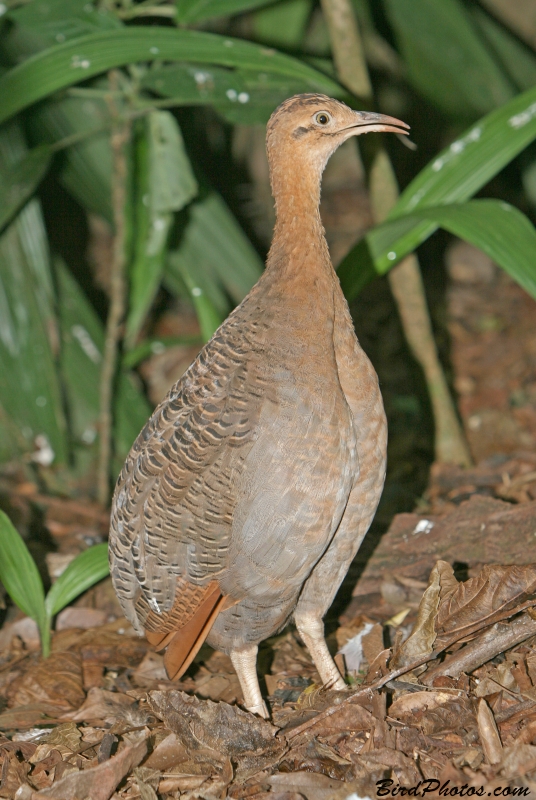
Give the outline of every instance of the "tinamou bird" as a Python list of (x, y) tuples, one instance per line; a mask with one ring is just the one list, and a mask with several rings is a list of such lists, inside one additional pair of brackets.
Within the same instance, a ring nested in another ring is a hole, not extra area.
[(229, 655), (238, 675), (246, 709), (267, 718), (268, 714), (258, 683), (256, 664), (258, 644), (283, 628), (292, 617), (324, 684), (336, 689), (346, 687), (325, 643), (323, 619), (373, 518), (383, 488), (386, 459), (386, 421), (376, 373), (357, 341), (349, 311), (330, 259), (319, 212), (321, 176), (329, 156), (349, 137), (377, 131), (407, 132), (407, 124), (382, 114), (354, 111), (339, 101), (313, 93), (288, 98), (273, 114), (267, 126), (267, 149), (277, 219), (264, 273), (245, 299), (228, 317), (152, 415), (135, 442), (120, 475), (114, 495), (110, 537), (111, 575), (126, 618), (158, 649), (167, 649), (163, 660), (170, 679), (182, 676), (204, 641)]

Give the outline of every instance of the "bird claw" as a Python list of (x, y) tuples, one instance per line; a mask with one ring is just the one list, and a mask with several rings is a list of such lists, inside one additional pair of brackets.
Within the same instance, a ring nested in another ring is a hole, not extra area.
[(269, 713), (266, 705), (263, 700), (262, 702), (252, 706), (246, 706), (247, 710), (251, 713), (255, 715), (259, 716), (265, 719), (269, 719)]

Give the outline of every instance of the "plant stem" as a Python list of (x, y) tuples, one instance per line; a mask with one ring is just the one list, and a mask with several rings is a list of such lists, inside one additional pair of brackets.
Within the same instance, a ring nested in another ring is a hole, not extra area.
[(50, 654), (51, 636), (51, 620), (47, 614), (44, 614), (44, 620), (38, 623), (41, 643), (41, 653), (43, 658), (47, 658)]
[[(471, 458), (464, 434), (457, 417), (454, 405), (438, 355), (427, 306), (422, 279), (416, 254), (411, 254), (389, 272), (389, 282), (399, 313), (405, 336), (415, 358), (423, 370), (432, 405), (435, 424), (435, 459), (444, 463), (457, 463), (466, 466), (471, 465)], [(350, 0), (322, 0), (322, 7), (328, 25), (334, 58), (340, 80), (355, 94), (370, 104), (373, 98), (373, 91), (366, 63), (357, 19)], [(380, 147), (376, 152), (369, 173), (370, 202), (373, 219), (378, 224), (384, 220), (397, 201), (399, 192), (392, 164), (384, 148)]]
[(373, 91), (364, 54), (362, 39), (359, 32), (356, 16), (352, 7), (350, 0), (321, 0), (322, 10), (327, 22), (337, 73), (340, 80), (352, 93), (364, 100), (373, 100)]
[[(113, 163), (112, 182), (112, 203), (115, 231), (112, 263), (110, 273), (110, 304), (107, 318), (104, 351), (100, 380), (99, 453), (97, 480), (97, 499), (104, 508), (109, 501), (110, 485), (110, 467), (112, 454), (113, 397), (115, 380), (118, 363), (118, 354), (122, 333), (122, 325), (126, 308), (126, 283), (125, 278), (127, 229), (125, 211), (127, 196), (128, 165), (127, 161), (126, 148), (131, 136), (131, 124), (129, 118), (120, 114), (111, 95), (108, 100), (112, 122), (111, 143)], [(118, 89), (118, 77), (116, 71), (110, 71), (109, 78), (112, 95)]]
[[(388, 275), (391, 291), (395, 299), (406, 339), (413, 354), (423, 370), (432, 406), (435, 425), (435, 460), (442, 463), (454, 463), (466, 466), (471, 465), (471, 458), (464, 434), (458, 419), (442, 366), (439, 359), (427, 305), (421, 273), (416, 255), (411, 253), (392, 269)], [(388, 155), (382, 148), (376, 155), (370, 171), (370, 199), (373, 218), (378, 224), (384, 221), (397, 200), (399, 192), (393, 168)]]

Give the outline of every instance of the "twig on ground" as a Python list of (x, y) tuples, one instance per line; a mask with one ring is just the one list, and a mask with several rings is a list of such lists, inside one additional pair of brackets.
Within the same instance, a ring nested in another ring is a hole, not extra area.
[(422, 682), (430, 686), (434, 679), (439, 676), (448, 676), (457, 678), (462, 673), (470, 673), (496, 656), (519, 644), (532, 636), (536, 635), (536, 621), (527, 614), (523, 615), (507, 624), (497, 623), (486, 630), (468, 646), (447, 657), (442, 663), (434, 667), (423, 676)]

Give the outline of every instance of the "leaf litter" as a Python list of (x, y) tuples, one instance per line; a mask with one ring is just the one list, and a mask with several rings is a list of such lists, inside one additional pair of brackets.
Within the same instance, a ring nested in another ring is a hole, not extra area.
[[(382, 780), (408, 788), (429, 780), (432, 798), (442, 785), (514, 789), (536, 789), (536, 564), (483, 566), (478, 558), (468, 563), (466, 580), (459, 580), (450, 562), (438, 557), (425, 581), (422, 573), (400, 583), (402, 593), (390, 593), (370, 614), (365, 601), (360, 614), (344, 620), (328, 641), (347, 655), (336, 658), (346, 672), (349, 690), (341, 693), (322, 688), (310, 658), (294, 630), (289, 629), (262, 647), (258, 666), (264, 672), (272, 719), (267, 722), (243, 710), (240, 688), (228, 657), (204, 647), (188, 674), (179, 683), (168, 682), (161, 658), (119, 618), (90, 628), (62, 628), (53, 634), (51, 657), (43, 662), (34, 644), (15, 635), (0, 655), (0, 797), (9, 800), (83, 800), (184, 798), (212, 798), (306, 800), (375, 796)], [(451, 529), (455, 538), (462, 518), (474, 518), (471, 499), (437, 517), (443, 529), (441, 556)], [(497, 510), (479, 507), (483, 524), (489, 525)], [(417, 553), (422, 546), (418, 535), (411, 538)], [(80, 604), (74, 620), (83, 619), (84, 606)], [(495, 535), (502, 536), (505, 528), (498, 524)]]

